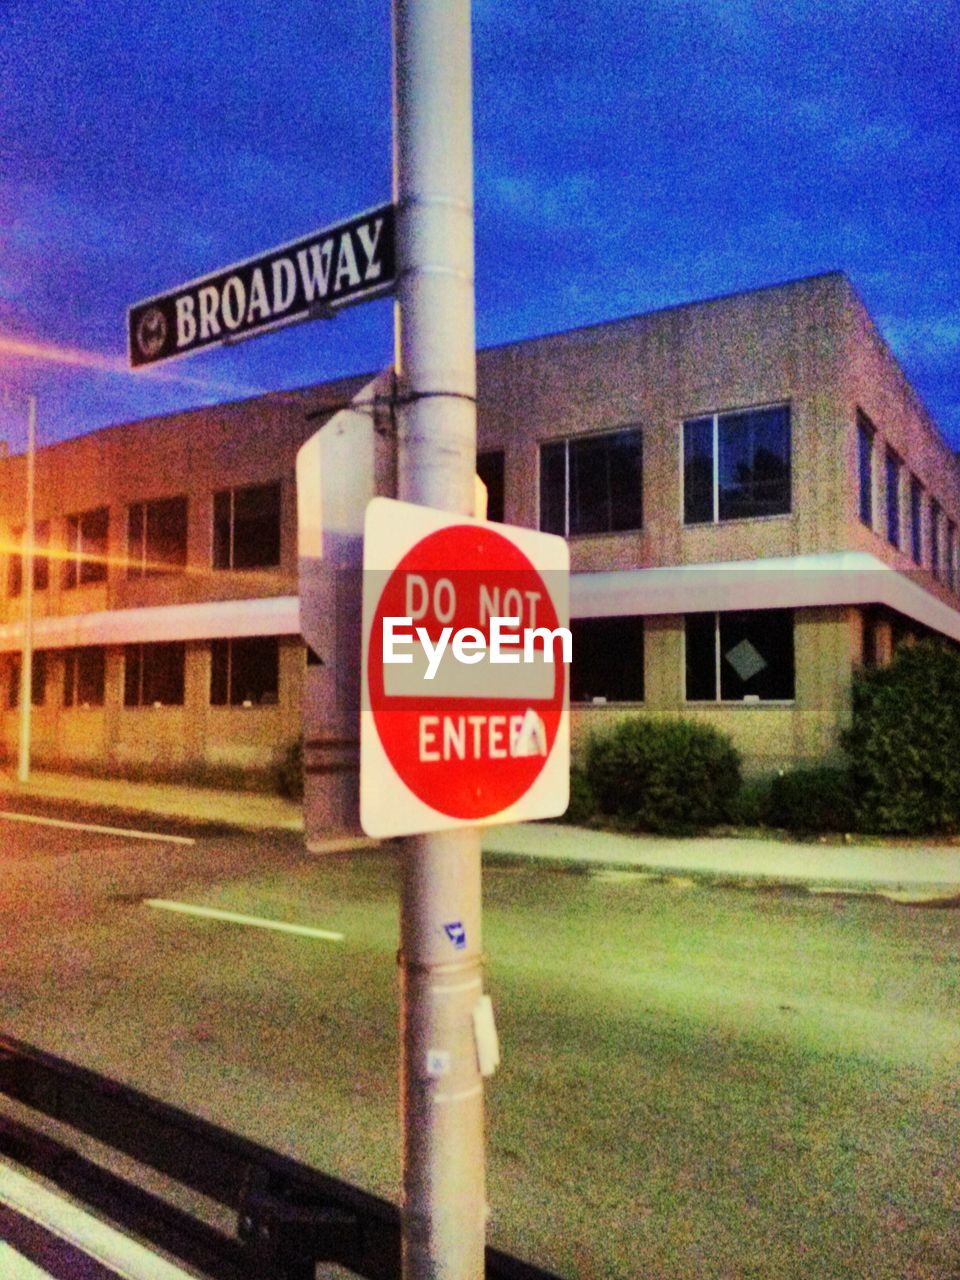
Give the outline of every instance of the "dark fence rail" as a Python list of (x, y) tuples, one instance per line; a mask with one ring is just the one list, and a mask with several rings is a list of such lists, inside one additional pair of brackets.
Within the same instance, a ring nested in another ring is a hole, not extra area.
[[(11, 1038), (0, 1035), (0, 1093), (83, 1134), (237, 1213), (235, 1235), (230, 1235), (105, 1168), (60, 1140), (0, 1113), (0, 1152), (38, 1173), (117, 1224), (217, 1280), (313, 1280), (317, 1263), (331, 1261), (368, 1280), (400, 1280), (400, 1217), (396, 1205), (138, 1091)], [(558, 1280), (557, 1276), (488, 1247), (486, 1253), (486, 1280)]]

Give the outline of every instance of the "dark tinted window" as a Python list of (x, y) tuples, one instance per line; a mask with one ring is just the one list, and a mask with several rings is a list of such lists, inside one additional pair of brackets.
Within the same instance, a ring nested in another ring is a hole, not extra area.
[(717, 696), (716, 677), (716, 615), (712, 613), (687, 615), (685, 619), (685, 695), (687, 701), (715, 701)]
[(222, 491), (214, 494), (213, 564), (215, 568), (248, 568), (277, 566), (280, 561), (280, 484), (271, 484)]
[(915, 476), (911, 476), (910, 497), (911, 543), (911, 557), (918, 566), (922, 563), (922, 486), (920, 482)]
[(872, 489), (873, 481), (872, 466), (874, 431), (873, 427), (866, 415), (858, 412), (859, 499), (859, 512), (861, 521), (872, 528), (873, 516), (873, 502)]
[(128, 510), (128, 575), (134, 577), (166, 573), (185, 567), (187, 555), (187, 501), (185, 496), (134, 504)]
[(67, 650), (64, 654), (64, 706), (101, 706), (104, 701), (105, 675), (105, 650), (101, 647), (89, 647)]
[(930, 522), (929, 527), (930, 549), (930, 559), (931, 571), (935, 576), (939, 576), (940, 568), (940, 525), (941, 509), (938, 502), (932, 500), (930, 504)]
[(107, 507), (67, 517), (67, 544), (63, 575), (63, 586), (68, 588), (105, 581), (107, 576), (107, 553), (109, 518)]
[(176, 642), (125, 646), (124, 687), (124, 702), (125, 706), (184, 705), (185, 644)]
[(642, 618), (631, 616), (572, 620), (570, 626), (572, 635), (571, 700), (581, 702), (601, 698), (611, 701), (642, 701), (644, 696), (644, 634)]
[(714, 518), (713, 433), (713, 418), (701, 418), (684, 422), (684, 521), (688, 524), (712, 522)]
[(688, 701), (717, 701), (717, 646), (719, 642), (719, 699), (723, 701), (741, 701), (754, 698), (763, 701), (792, 700), (795, 694), (793, 628), (793, 610), (756, 610), (740, 612), (686, 615), (685, 624), (686, 676), (686, 697)]
[[(47, 589), (49, 581), (49, 521), (40, 521), (35, 524), (33, 570), (33, 586), (35, 591), (42, 591)], [(24, 557), (17, 553), (12, 553), (9, 562), (8, 593), (12, 596), (19, 596), (23, 589), (23, 569)], [(14, 545), (22, 545), (24, 534), (23, 527), (12, 530), (12, 541)]]
[(238, 639), (213, 641), (211, 645), (211, 704), (216, 705), (248, 706), (277, 704), (279, 688), (279, 646), (277, 637), (251, 637)]
[(504, 518), (505, 474), (505, 465), (504, 452), (500, 450), (480, 452), (477, 457), (477, 473), (487, 488), (487, 520), (502, 522)]
[[(46, 680), (46, 650), (37, 650), (32, 653), (31, 666), (31, 677), (32, 705), (41, 706), (45, 703)], [(17, 709), (20, 701), (21, 661), (20, 657), (14, 657), (10, 669), (10, 683), (8, 693), (8, 706)]]
[(724, 520), (751, 518), (788, 513), (791, 505), (791, 435), (789, 406), (752, 409), (687, 420), (684, 424), (684, 522), (693, 524)]
[(900, 547), (900, 479), (901, 463), (899, 458), (889, 450), (886, 456), (886, 490), (887, 534), (888, 540), (893, 546)]
[(543, 445), (541, 451), (541, 528), (546, 531), (572, 535), (621, 531), (640, 528), (642, 524), (642, 436), (638, 429), (630, 429), (601, 435), (584, 437)]
[(561, 535), (566, 535), (566, 499), (567, 451), (565, 441), (541, 445), (540, 458), (540, 528), (544, 531)]
[(788, 512), (790, 508), (790, 438), (789, 411), (784, 407), (720, 415), (718, 422), (718, 503), (720, 520), (758, 517)]
[(719, 614), (721, 699), (725, 701), (739, 701), (752, 696), (765, 700), (792, 700), (795, 692), (794, 679), (793, 614), (791, 610), (759, 610), (746, 612), (729, 612)]

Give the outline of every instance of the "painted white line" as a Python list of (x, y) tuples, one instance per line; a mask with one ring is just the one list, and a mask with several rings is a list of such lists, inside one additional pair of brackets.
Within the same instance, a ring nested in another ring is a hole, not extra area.
[(271, 930), (301, 936), (333, 941), (344, 941), (345, 935), (341, 933), (312, 927), (265, 919), (227, 911), (168, 900), (146, 899), (143, 905), (198, 917)]
[(100, 1221), (71, 1201), (6, 1165), (0, 1165), (0, 1200), (25, 1218), (36, 1223), (127, 1280), (190, 1280), (189, 1273)]
[(93, 833), (119, 836), (134, 839), (148, 840), (186, 845), (196, 844), (195, 838), (152, 832), (147, 832), (131, 829), (92, 824), (8, 811), (0, 811), (0, 819), (30, 823), (66, 829), (86, 831)]

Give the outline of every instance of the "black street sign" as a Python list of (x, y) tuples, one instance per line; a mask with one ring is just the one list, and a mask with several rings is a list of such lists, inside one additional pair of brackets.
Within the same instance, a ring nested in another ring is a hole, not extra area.
[(130, 367), (135, 368), (250, 336), (315, 315), (324, 316), (348, 305), (387, 294), (393, 290), (395, 276), (394, 207), (388, 204), (185, 284), (169, 292), (134, 304), (128, 310), (128, 346)]

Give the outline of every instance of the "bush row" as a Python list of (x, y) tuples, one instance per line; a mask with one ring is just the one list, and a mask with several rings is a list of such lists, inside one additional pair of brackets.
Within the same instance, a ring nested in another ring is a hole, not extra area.
[(936, 641), (899, 648), (891, 664), (857, 674), (854, 681), (851, 725), (842, 738), (843, 763), (790, 770), (771, 779), (742, 781), (740, 760), (729, 739), (714, 727), (674, 718), (638, 717), (624, 720), (588, 738), (580, 763), (572, 770), (570, 821), (609, 818), (631, 829), (663, 833), (684, 833), (728, 822), (784, 828), (798, 832), (853, 831), (900, 834), (960, 833), (960, 651)]

